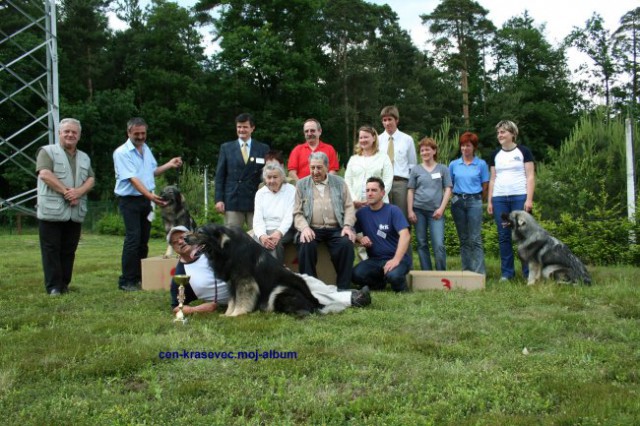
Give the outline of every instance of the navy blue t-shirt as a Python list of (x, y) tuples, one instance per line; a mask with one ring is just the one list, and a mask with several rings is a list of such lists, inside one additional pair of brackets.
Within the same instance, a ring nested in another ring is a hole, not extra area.
[[(409, 228), (409, 225), (401, 210), (396, 206), (385, 203), (380, 210), (373, 210), (367, 206), (357, 210), (356, 215), (357, 219), (355, 229), (357, 233), (361, 232), (366, 236), (370, 238), (372, 242), (372, 247), (367, 248), (367, 254), (372, 259), (388, 260), (394, 257), (399, 243), (399, 231)], [(403, 260), (411, 262), (409, 253), (405, 253)]]

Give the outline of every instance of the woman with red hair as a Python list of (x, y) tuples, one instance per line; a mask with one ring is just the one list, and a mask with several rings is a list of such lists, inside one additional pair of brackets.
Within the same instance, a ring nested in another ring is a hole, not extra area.
[(453, 195), (451, 201), (451, 211), (459, 239), (462, 265), (462, 269), (482, 274), (486, 273), (483, 248), (482, 233), (483, 210), (482, 203), (486, 196), (490, 177), (487, 163), (475, 155), (478, 145), (478, 136), (471, 132), (465, 132), (460, 137), (459, 142), (461, 157), (450, 162), (449, 169), (453, 184)]
[(430, 236), (431, 244), (435, 261), (435, 270), (446, 270), (446, 261), (444, 211), (449, 201), (452, 184), (449, 171), (446, 165), (437, 163), (437, 145), (435, 140), (431, 138), (423, 138), (419, 144), (419, 151), (422, 162), (411, 169), (408, 185), (408, 217), (410, 222), (416, 225), (416, 237), (418, 244), (418, 255), (422, 270), (433, 270), (429, 249), (427, 232)]

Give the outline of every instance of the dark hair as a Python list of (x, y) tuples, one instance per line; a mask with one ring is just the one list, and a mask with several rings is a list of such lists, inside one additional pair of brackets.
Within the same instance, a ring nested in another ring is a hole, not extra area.
[(470, 143), (474, 148), (474, 150), (477, 149), (478, 145), (479, 142), (478, 137), (475, 133), (469, 132), (464, 132), (460, 137), (459, 141), (459, 145), (462, 146), (463, 144)]
[(382, 190), (385, 190), (385, 185), (383, 181), (380, 177), (372, 176), (373, 177), (369, 177), (366, 182), (367, 184), (372, 182), (376, 182)]
[(280, 150), (270, 150), (265, 154), (264, 158), (265, 162), (271, 161), (274, 160), (281, 164), (284, 164), (284, 159), (283, 152)]
[(129, 131), (134, 127), (139, 126), (143, 126), (148, 129), (148, 126), (146, 122), (143, 118), (137, 117), (135, 117), (130, 119), (127, 123), (127, 131)]
[(235, 122), (236, 123), (246, 122), (248, 121), (250, 123), (251, 127), (255, 127), (255, 123), (252, 115), (248, 113), (241, 113), (236, 117)]

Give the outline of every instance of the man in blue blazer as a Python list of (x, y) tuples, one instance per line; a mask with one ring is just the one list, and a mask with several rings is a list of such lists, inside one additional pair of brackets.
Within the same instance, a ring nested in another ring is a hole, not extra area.
[(256, 127), (253, 118), (249, 113), (244, 113), (237, 116), (235, 121), (238, 139), (222, 144), (219, 154), (215, 180), (215, 198), (217, 211), (224, 214), (226, 226), (242, 226), (246, 223), (249, 230), (253, 224), (254, 203), (255, 195), (262, 178), (262, 170), (265, 163), (265, 155), (270, 149), (268, 145), (252, 140), (251, 136)]

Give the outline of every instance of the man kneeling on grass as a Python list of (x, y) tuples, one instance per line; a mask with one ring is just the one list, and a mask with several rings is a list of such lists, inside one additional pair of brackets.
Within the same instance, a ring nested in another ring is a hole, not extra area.
[[(183, 309), (183, 314), (190, 314), (196, 312), (214, 312), (221, 305), (226, 305), (229, 298), (229, 291), (226, 283), (215, 276), (206, 256), (195, 253), (193, 246), (189, 245), (183, 240), (188, 230), (185, 226), (176, 226), (171, 229), (167, 236), (167, 241), (180, 257), (175, 270), (176, 275), (190, 275), (189, 285), (185, 286), (185, 299)], [(339, 312), (349, 307), (365, 307), (371, 303), (369, 289), (365, 287), (358, 291), (346, 292), (338, 292), (336, 286), (327, 285), (318, 279), (301, 274), (313, 295), (325, 306), (324, 313), (333, 312)], [(171, 287), (171, 304), (174, 313), (178, 311), (178, 286), (172, 278)], [(189, 306), (190, 303), (197, 300), (204, 300), (202, 304), (195, 306)]]
[(394, 205), (384, 203), (385, 189), (384, 181), (377, 177), (369, 177), (366, 183), (366, 194), (368, 206), (360, 208), (357, 212), (356, 230), (358, 234), (357, 241), (366, 248), (368, 259), (362, 261), (353, 269), (352, 276), (353, 283), (360, 286), (368, 285), (374, 290), (383, 290), (388, 281), (392, 288), (395, 292), (407, 292), (406, 276), (412, 268), (412, 259), (409, 251), (410, 237), (409, 225), (400, 208)]

